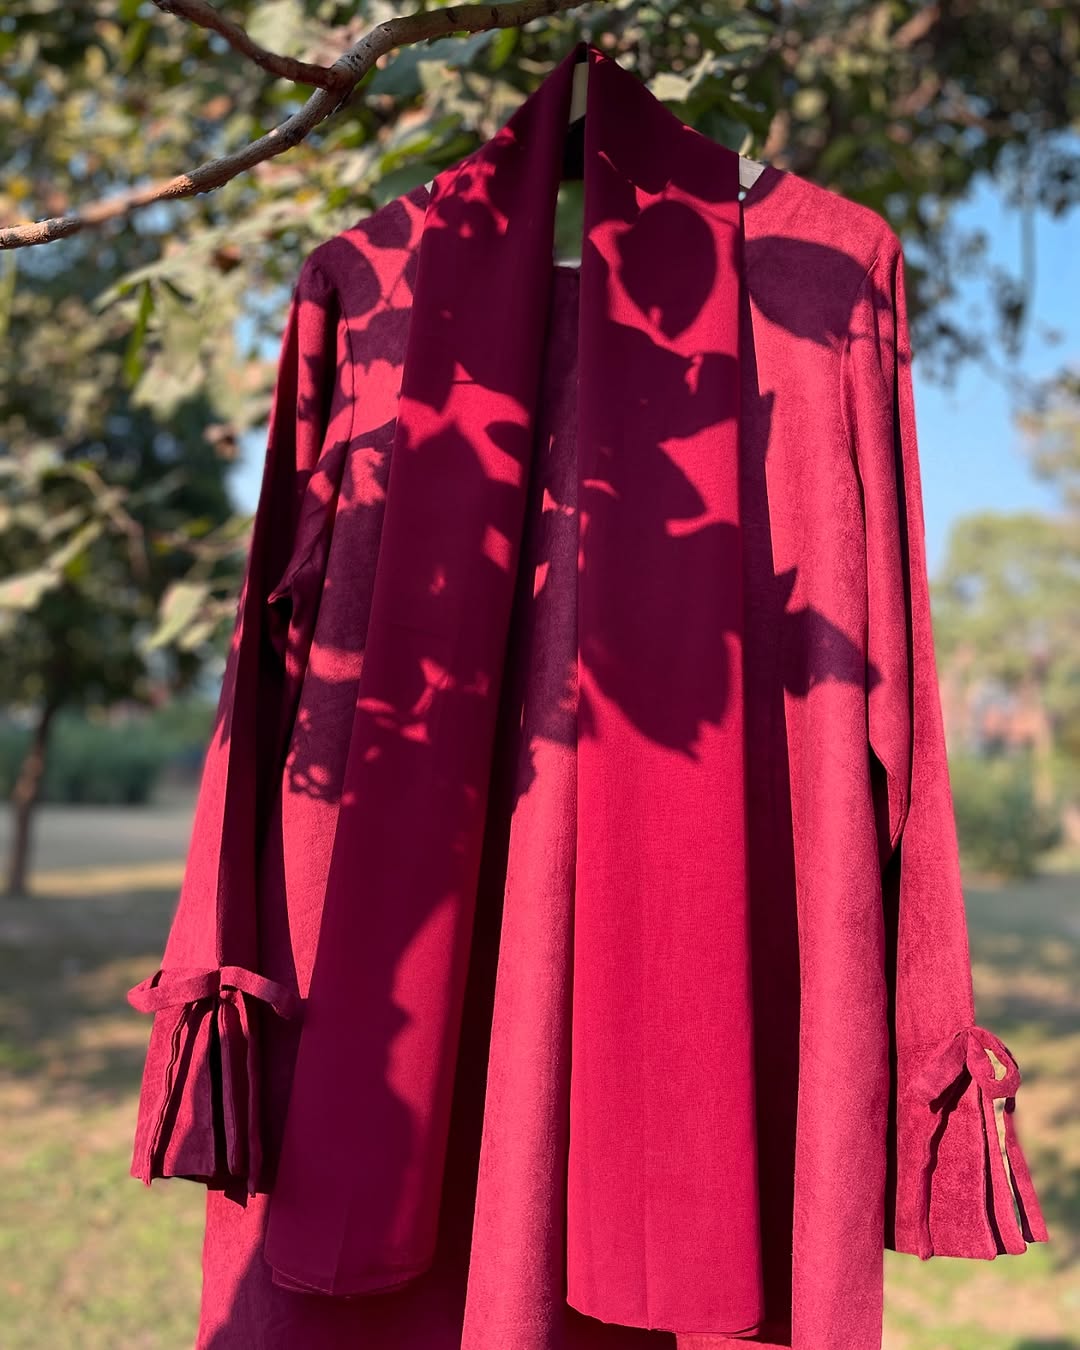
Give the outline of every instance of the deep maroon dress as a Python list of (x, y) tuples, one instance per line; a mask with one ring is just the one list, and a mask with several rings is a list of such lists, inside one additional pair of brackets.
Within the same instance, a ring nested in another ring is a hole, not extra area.
[[(684, 127), (618, 64), (581, 45), (478, 152), (313, 251), (298, 281), (282, 351), (263, 485), (214, 736), (207, 753), (184, 884), (161, 967), (130, 994), (153, 1019), (131, 1169), (137, 1177), (184, 1176), (208, 1185), (200, 1348), (243, 1350), (698, 1350), (744, 1342), (806, 1350), (873, 1350), (881, 1344), (883, 1250), (988, 1258), (1047, 1237), (1012, 1120), (1019, 1075), (1006, 1047), (976, 1024), (931, 628), (900, 241), (876, 214), (772, 167), (740, 201), (737, 155)], [(589, 60), (582, 268), (553, 265), (552, 232), (574, 58)], [(1005, 1148), (999, 1146), (994, 1101), (1004, 1102)]]

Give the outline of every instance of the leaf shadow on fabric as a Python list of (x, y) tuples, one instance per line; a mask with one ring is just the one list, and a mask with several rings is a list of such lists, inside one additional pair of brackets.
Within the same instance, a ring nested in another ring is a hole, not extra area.
[[(752, 531), (702, 519), (704, 499), (666, 444), (731, 419), (733, 367), (709, 353), (695, 368), (647, 335), (654, 321), (665, 334), (691, 325), (709, 301), (706, 287), (656, 315), (649, 270), (654, 244), (639, 249), (631, 229), (623, 259), (627, 291), (647, 310), (641, 328), (609, 320), (605, 336), (617, 358), (645, 373), (634, 408), (614, 403), (602, 433), (603, 471), (578, 498), (572, 414), (538, 444), (532, 409), (536, 363), (505, 370), (497, 345), (451, 311), (432, 309), (423, 390), (413, 390), (435, 430), (417, 442), (402, 440), (395, 422), (358, 405), (349, 442), (332, 448), (335, 473), (312, 499), (313, 542), (289, 573), (294, 587), (276, 622), (289, 680), (289, 737), (280, 756), (286, 798), (313, 802), (311, 851), (295, 859), (299, 871), (325, 856), (300, 894), (291, 886), (279, 796), (266, 810), (260, 943), (267, 961), (283, 961), (298, 930), (318, 926), (331, 848), (373, 838), (365, 816), (374, 798), (346, 768), (377, 765), (376, 781), (398, 783), (407, 797), (423, 784), (423, 818), (382, 814), (385, 856), (398, 859), (409, 901), (381, 924), (354, 993), (361, 1004), (366, 1060), (349, 1096), (359, 1116), (381, 1121), (377, 1179), (354, 1218), (375, 1241), (392, 1222), (418, 1128), (411, 1109), (390, 1083), (394, 1046), (410, 1029), (395, 987), (402, 959), (438, 925), (445, 897), (458, 883), (462, 854), (482, 848), (477, 910), (458, 917), (457, 940), (471, 944), (461, 1013), (463, 1046), (483, 1045), (491, 1021), (502, 909), (498, 886), (514, 810), (536, 785), (540, 742), (571, 748), (593, 723), (576, 678), (577, 649), (528, 648), (527, 633), (572, 633), (558, 617), (573, 612), (581, 580), (581, 513), (638, 542), (653, 562), (650, 584), (604, 614), (580, 653), (582, 668), (646, 739), (692, 757), (703, 728), (723, 722), (730, 671), (685, 658), (695, 625), (672, 620), (668, 597), (700, 578), (732, 575), (738, 565), (772, 578), (766, 613), (755, 616), (755, 660), (782, 673), (763, 715), (782, 728), (785, 696), (801, 699), (819, 682), (873, 683), (861, 651), (830, 617), (807, 605), (788, 608), (798, 580), (791, 569), (773, 570), (766, 467), (773, 407), (783, 391), (759, 390), (752, 366), (743, 372), (743, 507)], [(486, 1083), (484, 1062), (458, 1057), (433, 1264), (412, 1281), (409, 1302), (386, 1290), (350, 1300), (301, 1295), (310, 1350), (340, 1345), (360, 1328), (433, 1350), (456, 1350), (468, 1262)], [(356, 261), (345, 313), (353, 366), (394, 379), (410, 337), (408, 292), (417, 284), (415, 219), (396, 202), (359, 225), (380, 266)], [(383, 578), (381, 554), (397, 456), (446, 490), (430, 502), (455, 518), (458, 495), (474, 503), (448, 557), (445, 519), (411, 535), (410, 576), (422, 579), (392, 621), (409, 634), (379, 687), (365, 688), (373, 601)], [(755, 1007), (758, 1076), (791, 1083), (790, 1111), (772, 1113), (759, 1124), (771, 1160), (761, 1196), (765, 1246), (789, 1250), (799, 1029), (763, 999)], [(268, 1198), (210, 1192), (207, 1260), (228, 1269), (228, 1305), (211, 1310), (204, 1346), (235, 1350), (229, 1309), (267, 1298), (270, 1274), (260, 1250)], [(769, 878), (750, 876), (750, 887), (790, 888), (791, 912), (752, 917), (752, 961), (772, 982), (799, 979), (790, 829), (774, 844)], [(458, 214), (442, 223), (447, 256), (432, 246), (431, 266), (481, 276), (502, 215), (496, 174), (455, 204)], [(490, 756), (479, 755), (470, 776), (446, 777), (431, 758), (443, 735), (513, 740), (520, 752), (509, 780), (491, 794)], [(276, 1024), (266, 1029), (268, 1154), (276, 1156), (289, 1103), (297, 1032)], [(568, 1349), (631, 1344), (628, 1328), (607, 1328), (562, 1303), (554, 1270), (551, 1333)], [(479, 446), (453, 430), (453, 399), (479, 398), (492, 409)], [(784, 244), (787, 264), (809, 276), (822, 267), (821, 251), (792, 240)], [(487, 617), (507, 604), (508, 637), (497, 652), (484, 646)], [(368, 878), (359, 848), (347, 868), (350, 894), (361, 907)], [(788, 801), (774, 764), (758, 776), (760, 789)], [(675, 1346), (671, 1332), (641, 1331), (640, 1346)], [(722, 595), (721, 627), (734, 628), (734, 594)], [(789, 1291), (780, 1285), (766, 1290), (768, 1306), (782, 1308)], [(715, 275), (716, 259), (703, 258), (690, 277)], [(838, 251), (832, 263), (845, 276), (855, 264)], [(559, 1185), (553, 1182), (553, 1232), (559, 1228)], [(289, 646), (290, 623), (303, 611), (312, 622), (297, 626)], [(774, 322), (782, 310), (753, 293)], [(542, 678), (526, 678), (533, 659), (543, 663)], [(420, 188), (408, 197), (413, 209), (427, 204)], [(461, 333), (486, 339), (463, 351)], [(304, 850), (295, 832), (285, 831), (290, 849)]]

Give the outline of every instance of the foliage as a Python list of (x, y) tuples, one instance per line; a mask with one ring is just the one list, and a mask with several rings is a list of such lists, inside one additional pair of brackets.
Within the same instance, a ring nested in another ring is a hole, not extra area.
[[(56, 721), (40, 799), (46, 802), (72, 804), (143, 804), (149, 800), (163, 770), (178, 760), (193, 763), (200, 757), (211, 728), (213, 707), (204, 700), (180, 699), (153, 713), (116, 722), (93, 721), (77, 713), (62, 714)], [(11, 792), (25, 754), (30, 730), (7, 721), (0, 724), (0, 789), (6, 796)]]
[[(171, 425), (183, 407), (199, 404), (212, 443), (226, 455), (265, 412), (273, 353), (289, 283), (309, 246), (461, 157), (495, 130), (580, 35), (597, 41), (687, 121), (714, 138), (771, 160), (880, 211), (911, 244), (912, 295), (922, 358), (938, 352), (942, 370), (982, 347), (980, 336), (958, 328), (946, 315), (955, 279), (984, 262), (980, 240), (954, 238), (947, 211), (982, 173), (1022, 186), (1028, 200), (1063, 211), (1075, 197), (1078, 156), (1056, 135), (1077, 120), (1077, 30), (1056, 7), (1020, 10), (1003, 0), (949, 6), (947, 13), (916, 4), (809, 0), (799, 5), (707, 0), (688, 8), (668, 0), (610, 0), (527, 26), (405, 48), (371, 74), (344, 107), (305, 144), (204, 197), (158, 206), (99, 232), (39, 249), (6, 281), (19, 305), (37, 301), (33, 366), (48, 364), (59, 335), (48, 329), (46, 307), (66, 306), (58, 326), (76, 337), (64, 379), (49, 369), (47, 384), (86, 409), (121, 387), (128, 403)], [(0, 194), (0, 219), (52, 214), (150, 179), (161, 178), (244, 145), (299, 108), (309, 90), (262, 74), (206, 30), (162, 14), (146, 0), (99, 0), (73, 7), (51, 0), (12, 0), (0, 21), (0, 157), (9, 167)], [(400, 11), (386, 0), (233, 0), (227, 12), (259, 41), (288, 55), (328, 63), (368, 27)], [(1019, 282), (993, 278), (1005, 338), (1023, 319)], [(197, 593), (222, 599), (238, 582), (239, 550), (212, 586)], [(229, 606), (203, 609), (195, 651)], [(12, 430), (0, 397), (0, 449), (27, 439)], [(110, 362), (97, 359), (119, 333), (125, 340)], [(62, 434), (70, 441), (79, 431), (66, 416)]]
[(1061, 841), (1060, 816), (1056, 810), (1038, 805), (1034, 794), (1032, 764), (1026, 755), (999, 755), (991, 756), (955, 755), (950, 758), (949, 769), (961, 854), (966, 864), (982, 872), (1011, 877), (1032, 876), (1039, 857)]
[[(970, 0), (946, 8), (889, 2), (736, 0), (609, 0), (527, 26), (405, 48), (370, 75), (345, 107), (306, 144), (201, 199), (173, 204), (107, 232), (129, 256), (136, 240), (157, 240), (150, 271), (157, 299), (167, 278), (192, 302), (209, 293), (207, 341), (226, 330), (245, 298), (271, 295), (271, 282), (292, 278), (302, 248), (457, 159), (494, 130), (580, 35), (596, 40), (651, 85), (678, 115), (712, 137), (766, 157), (882, 213), (925, 258), (913, 289), (925, 321), (918, 348), (950, 362), (978, 349), (979, 339), (942, 313), (956, 278), (973, 267), (985, 270), (984, 237), (956, 238), (947, 212), (980, 175), (993, 175), (1009, 192), (1055, 213), (1071, 207), (1078, 192), (1080, 156), (1064, 133), (1075, 128), (1080, 100), (1075, 74), (1080, 32), (1064, 6), (1017, 7), (1008, 0)], [(299, 107), (309, 90), (265, 76), (226, 48), (220, 38), (133, 0), (66, 6), (55, 0), (12, 0), (0, 30), (5, 75), (0, 84), (0, 156), (13, 167), (0, 203), (0, 219), (52, 213), (151, 177), (164, 177), (250, 141)], [(386, 0), (233, 0), (227, 11), (257, 39), (286, 54), (326, 63), (365, 29), (401, 11)], [(1022, 278), (991, 277), (1003, 339), (1008, 340), (1023, 318)], [(63, 267), (73, 251), (61, 243), (54, 265)]]
[(1022, 422), (1033, 471), (1060, 492), (1061, 509), (1055, 514), (982, 512), (962, 518), (952, 528), (945, 563), (933, 590), (935, 631), (945, 662), (961, 656), (973, 677), (991, 677), (1011, 689), (1033, 682), (1051, 724), (1054, 742), (1064, 754), (1080, 761), (1080, 516), (1080, 386), (1075, 375), (1066, 372), (1050, 381)]
[[(182, 482), (198, 468), (195, 455), (188, 470), (162, 468), (152, 449), (161, 432), (148, 420), (112, 409), (111, 420), (116, 440), (77, 443), (65, 452), (40, 440), (24, 453), (0, 459), (0, 567), (7, 579), (0, 582), (0, 631), (7, 651), (0, 673), (0, 699), (18, 704), (43, 700), (57, 706), (84, 703), (105, 705), (119, 698), (146, 695), (149, 674), (140, 643), (156, 621), (157, 601), (173, 576), (185, 565), (193, 514), (201, 504), (220, 516), (229, 509), (220, 482), (206, 492)], [(185, 684), (196, 668), (180, 656), (174, 666), (174, 683)], [(181, 541), (178, 547), (167, 542), (170, 531)]]
[(1066, 368), (1044, 382), (1037, 391), (1030, 407), (1019, 421), (1025, 434), (1031, 466), (1037, 477), (1058, 486), (1065, 508), (1076, 527), (1080, 530), (1080, 370)]
[(934, 590), (935, 627), (946, 659), (961, 651), (974, 653), (978, 675), (994, 677), (1011, 688), (1034, 676), (1040, 685), (1042, 701), (1058, 732), (1080, 751), (1080, 627), (1075, 620), (1080, 608), (1080, 536), (1070, 519), (1031, 513), (980, 512), (959, 519), (951, 531), (946, 558)]
[[(909, 244), (909, 292), (921, 362), (947, 375), (961, 359), (1014, 348), (1025, 316), (1024, 278), (990, 274), (981, 236), (957, 237), (949, 213), (981, 175), (1053, 213), (1073, 205), (1080, 176), (1074, 139), (1080, 88), (1074, 77), (1080, 33), (1066, 6), (1015, 7), (1010, 0), (966, 0), (943, 7), (897, 1), (805, 0), (797, 5), (771, 0), (612, 0), (526, 26), (405, 48), (374, 71), (311, 140), (204, 196), (158, 205), (98, 229), (1, 260), (0, 324), (8, 357), (0, 371), (0, 505), (14, 528), (0, 552), (0, 614), (14, 659), (0, 679), (5, 700), (106, 703), (119, 694), (190, 682), (227, 627), (243, 561), (245, 522), (230, 519), (228, 466), (265, 417), (284, 304), (303, 255), (317, 242), (450, 164), (490, 137), (580, 36), (596, 41), (702, 133), (800, 174), (880, 212)], [(0, 19), (0, 220), (43, 217), (173, 174), (247, 144), (297, 110), (310, 91), (258, 71), (214, 34), (163, 13), (146, 0), (9, 0)], [(228, 15), (273, 50), (326, 64), (400, 6), (378, 0), (230, 0)], [(992, 331), (976, 332), (953, 314), (956, 286), (974, 270), (984, 274), (996, 320)]]

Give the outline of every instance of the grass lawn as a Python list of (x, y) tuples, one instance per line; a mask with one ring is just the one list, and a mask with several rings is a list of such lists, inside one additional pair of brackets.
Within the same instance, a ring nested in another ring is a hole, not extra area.
[(124, 991), (157, 967), (176, 889), (106, 894), (90, 883), (85, 895), (46, 894), (29, 901), (0, 901), (0, 1173), (0, 1345), (9, 1350), (188, 1350), (195, 1337), (204, 1192), (190, 1183), (169, 1180), (146, 1188), (128, 1174), (135, 1101), (150, 1022), (126, 1006)]
[(1024, 1080), (1016, 1101), (1018, 1130), (1043, 1207), (1051, 1242), (1030, 1247), (1022, 1257), (1002, 1257), (986, 1263), (939, 1257), (924, 1263), (913, 1257), (887, 1253), (885, 1350), (1080, 1350), (1080, 1060), (1080, 878), (1068, 871), (995, 888), (969, 882), (965, 888), (975, 980), (977, 1019), (1007, 1043), (1019, 1063)]
[[(126, 1007), (124, 991), (156, 968), (176, 893), (175, 879), (142, 870), (39, 878), (41, 893), (33, 901), (0, 901), (0, 1196), (0, 1344), (9, 1350), (191, 1350), (196, 1320), (204, 1192), (191, 1183), (171, 1181), (145, 1188), (128, 1175), (132, 1124), (149, 1021)], [(1002, 1037), (1016, 1055), (1026, 1078), (1018, 1099), (1018, 1125), (1053, 1239), (1021, 1257), (975, 1262), (939, 1258), (927, 1263), (889, 1253), (885, 1350), (1080, 1350), (1080, 1025), (1080, 908), (1076, 875), (1065, 873), (999, 889), (968, 885), (968, 898), (979, 1020)]]

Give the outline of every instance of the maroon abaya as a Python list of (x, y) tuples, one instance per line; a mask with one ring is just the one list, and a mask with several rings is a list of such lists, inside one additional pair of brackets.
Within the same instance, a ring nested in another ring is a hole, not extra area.
[[(314, 251), (299, 277), (284, 343), (256, 527), (179, 905), (161, 967), (130, 995), (153, 1018), (132, 1169), (137, 1177), (184, 1176), (208, 1184), (200, 1346), (223, 1350), (694, 1350), (742, 1341), (807, 1350), (871, 1350), (880, 1345), (883, 1249), (986, 1258), (1047, 1236), (1013, 1126), (1016, 1066), (1004, 1045), (976, 1025), (930, 621), (900, 242), (876, 214), (770, 167), (740, 201), (737, 155), (684, 127), (619, 65), (584, 46), (570, 54), (489, 144)], [(552, 265), (552, 236), (574, 57), (589, 60), (581, 271)], [(994, 1100), (1005, 1099), (1006, 1149), (999, 1147)]]

